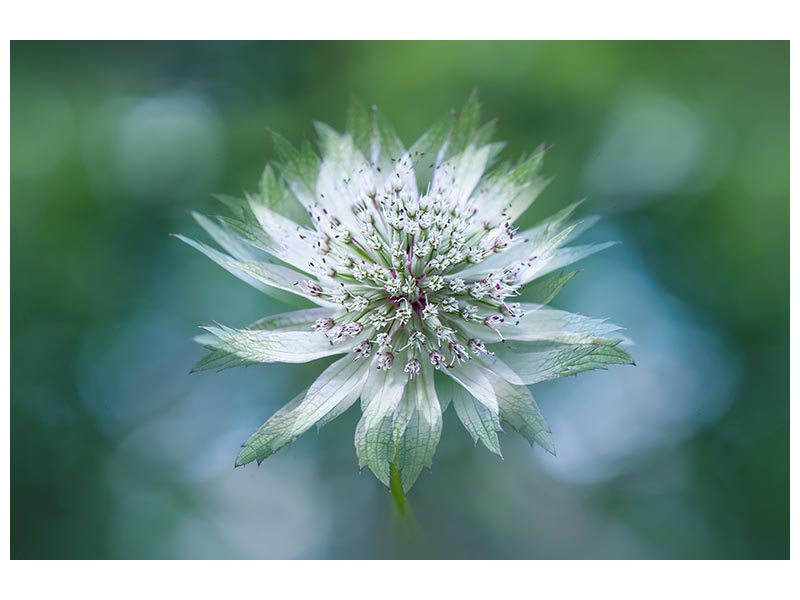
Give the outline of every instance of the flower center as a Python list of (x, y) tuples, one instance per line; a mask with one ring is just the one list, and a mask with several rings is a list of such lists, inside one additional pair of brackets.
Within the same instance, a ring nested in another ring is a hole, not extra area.
[(470, 324), (479, 324), (494, 329), (502, 322), (507, 297), (517, 294), (516, 273), (500, 265), (496, 271), (469, 279), (470, 268), (507, 248), (515, 233), (503, 216), (494, 224), (473, 222), (474, 207), (455, 191), (439, 186), (419, 196), (412, 175), (402, 169), (409, 161), (397, 160), (397, 170), (378, 191), (373, 182), (359, 179), (355, 174), (345, 180), (348, 209), (335, 214), (326, 208), (311, 207), (310, 211), (318, 239), (312, 246), (319, 259), (312, 264), (322, 264), (320, 280), (307, 282), (309, 292), (342, 306), (342, 311), (333, 317), (334, 324), (324, 332), (334, 344), (355, 336), (365, 338), (355, 347), (356, 358), (368, 357), (374, 350), (379, 354), (378, 366), (382, 369), (392, 368), (395, 354), (402, 354), (410, 377), (416, 373), (418, 360), (430, 360), (437, 368), (450, 367), (471, 358), (467, 349), (474, 354), (489, 353), (482, 342), (469, 336)]

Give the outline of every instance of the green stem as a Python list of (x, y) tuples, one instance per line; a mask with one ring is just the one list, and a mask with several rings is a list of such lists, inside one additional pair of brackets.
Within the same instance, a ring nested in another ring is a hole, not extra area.
[(404, 519), (413, 520), (413, 516), (402, 486), (401, 475), (396, 463), (390, 464), (390, 492), (394, 506), (398, 514)]
[(395, 462), (390, 467), (390, 493), (394, 510), (395, 540), (398, 555), (419, 557), (421, 553), (425, 555), (429, 552), (429, 546), (424, 532), (418, 524), (404, 492), (400, 470)]

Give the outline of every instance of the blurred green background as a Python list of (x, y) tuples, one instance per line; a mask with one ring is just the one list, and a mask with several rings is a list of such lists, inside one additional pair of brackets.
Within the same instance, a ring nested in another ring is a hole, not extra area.
[[(11, 435), (11, 556), (22, 558), (789, 558), (789, 43), (690, 43), (16, 43), (11, 46)], [(188, 211), (220, 212), (210, 193), (254, 189), (265, 162), (273, 157), (268, 126), (299, 142), (317, 119), (341, 128), (349, 96), (380, 105), (409, 144), (436, 118), (461, 104), (477, 87), (487, 119), (497, 117), (506, 155), (516, 156), (544, 142), (553, 144), (545, 169), (557, 179), (523, 220), (527, 224), (585, 195), (591, 199), (584, 211), (605, 215), (592, 237), (624, 243), (588, 261), (555, 305), (625, 324), (639, 367), (595, 372), (532, 388), (553, 430), (558, 457), (530, 448), (517, 436), (503, 435), (504, 462), (472, 443), (449, 410), (432, 474), (425, 471), (409, 496), (424, 534), (413, 540), (398, 534), (387, 493), (367, 471), (359, 476), (352, 440), (357, 410), (300, 440), (259, 467), (232, 468), (239, 444), (320, 369), (315, 365), (265, 365), (220, 373), (188, 374), (202, 351), (190, 341), (200, 323), (242, 324), (286, 308), (249, 288), (167, 234), (200, 234)]]

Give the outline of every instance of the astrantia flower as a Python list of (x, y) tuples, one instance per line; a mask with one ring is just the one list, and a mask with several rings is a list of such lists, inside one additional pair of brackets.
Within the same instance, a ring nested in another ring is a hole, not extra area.
[(561, 269), (611, 244), (567, 245), (595, 220), (570, 221), (576, 204), (535, 227), (520, 231), (514, 224), (548, 183), (539, 175), (544, 149), (519, 162), (494, 165), (502, 144), (490, 143), (492, 124), (480, 127), (477, 100), (472, 97), (458, 117), (444, 118), (407, 150), (379, 111), (352, 108), (344, 134), (318, 123), (319, 156), (308, 142), (298, 151), (278, 135), (274, 135), (281, 162), (275, 171), (268, 165), (257, 193), (241, 199), (221, 198), (236, 215), (212, 220), (196, 214), (198, 222), (224, 251), (181, 237), (232, 273), (266, 293), (299, 298), (317, 306), (266, 317), (244, 328), (209, 326), (197, 340), (211, 350), (195, 369), (218, 369), (254, 363), (299, 363), (337, 357), (308, 388), (276, 413), (245, 442), (236, 465), (265, 459), (311, 428), (330, 422), (360, 400), (361, 417), (354, 436), (360, 467), (367, 466), (387, 486), (392, 464), (407, 492), (425, 466), (430, 466), (440, 437), (443, 411), (451, 404), (472, 438), (500, 456), (498, 434), (503, 423), (552, 453), (550, 432), (527, 386), (534, 383), (633, 360), (619, 345), (622, 338), (616, 325), (545, 306), (572, 276)]

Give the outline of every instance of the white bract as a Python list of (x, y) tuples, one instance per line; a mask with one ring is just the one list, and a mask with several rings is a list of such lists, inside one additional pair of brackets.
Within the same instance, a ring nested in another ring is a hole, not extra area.
[(236, 465), (265, 459), (316, 424), (321, 427), (360, 400), (362, 415), (354, 436), (360, 467), (367, 466), (387, 486), (393, 464), (406, 492), (424, 467), (430, 466), (441, 433), (442, 413), (452, 401), (459, 418), (474, 440), (500, 455), (498, 435), (503, 422), (552, 453), (553, 447), (548, 428), (526, 385), (616, 363), (633, 362), (619, 344), (623, 339), (615, 325), (545, 306), (573, 274), (560, 269), (610, 245), (566, 245), (595, 220), (570, 221), (576, 204), (535, 227), (520, 231), (514, 224), (548, 183), (540, 173), (544, 149), (517, 163), (494, 164), (502, 145), (490, 142), (492, 125), (479, 126), (478, 101), (472, 97), (458, 117), (444, 118), (407, 150), (379, 111), (352, 107), (344, 134), (318, 123), (320, 156), (308, 142), (299, 151), (275, 134), (281, 162), (276, 171), (268, 165), (257, 193), (240, 200), (222, 196), (235, 215), (214, 220), (196, 214), (197, 220), (223, 251), (180, 236), (233, 274), (261, 290), (285, 300), (297, 297), (318, 306), (271, 316), (243, 328), (210, 327), (197, 339), (211, 351), (195, 368), (201, 370), (270, 362), (300, 363), (340, 355), (311, 386), (269, 419), (244, 445)]

